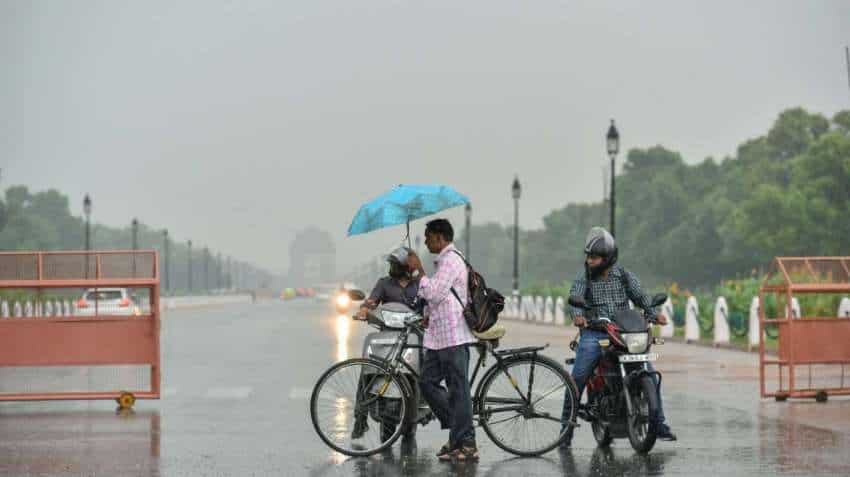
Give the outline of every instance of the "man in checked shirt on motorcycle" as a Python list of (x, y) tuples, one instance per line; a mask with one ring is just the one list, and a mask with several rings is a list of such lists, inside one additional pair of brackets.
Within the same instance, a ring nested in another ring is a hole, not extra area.
[[(629, 299), (637, 306), (645, 310), (645, 315), (651, 321), (664, 326), (667, 322), (667, 316), (657, 315), (651, 304), (651, 299), (643, 292), (636, 276), (623, 268), (615, 265), (618, 254), (617, 246), (612, 235), (602, 227), (593, 227), (588, 234), (585, 246), (585, 270), (574, 280), (569, 296), (588, 297), (587, 303), (602, 316), (613, 316), (619, 311), (629, 309)], [(602, 354), (598, 340), (608, 338), (606, 333), (586, 328), (587, 322), (582, 309), (571, 307), (574, 325), (581, 329), (572, 375), (575, 381), (580, 401), (583, 390), (587, 380), (593, 372)], [(659, 392), (660, 409), (657, 425), (657, 435), (660, 440), (675, 441), (676, 437), (665, 422), (661, 397)], [(565, 439), (561, 445), (561, 449), (570, 447), (574, 428), (570, 425)], [(569, 400), (565, 400), (564, 416), (570, 415)], [(567, 428), (567, 423), (562, 420), (562, 425)], [(651, 372), (653, 366), (648, 362)]]

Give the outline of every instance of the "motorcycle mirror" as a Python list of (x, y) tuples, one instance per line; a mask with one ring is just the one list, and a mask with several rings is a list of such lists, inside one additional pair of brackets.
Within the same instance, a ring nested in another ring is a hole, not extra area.
[(668, 298), (667, 294), (663, 293), (659, 293), (654, 296), (652, 300), (652, 306), (654, 307), (659, 306), (666, 302)]
[(568, 302), (570, 305), (578, 308), (587, 309), (588, 307), (583, 297), (571, 296), (568, 298)]
[(364, 292), (363, 291), (354, 289), (355, 290), (349, 290), (347, 293), (350, 299), (356, 301), (364, 300), (366, 296)]

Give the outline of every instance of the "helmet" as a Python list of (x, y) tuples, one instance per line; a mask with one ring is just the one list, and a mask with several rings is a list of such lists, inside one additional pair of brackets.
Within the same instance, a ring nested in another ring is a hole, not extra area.
[(602, 272), (615, 264), (618, 257), (618, 249), (613, 237), (606, 229), (597, 226), (591, 228), (586, 238), (584, 251), (585, 255), (593, 255), (601, 257), (603, 260), (600, 265), (593, 267), (588, 267), (591, 276), (596, 277)]
[(409, 248), (401, 246), (391, 251), (389, 255), (387, 255), (386, 260), (389, 264), (389, 275), (394, 278), (398, 279), (410, 276), (410, 271), (406, 261), (411, 250)]

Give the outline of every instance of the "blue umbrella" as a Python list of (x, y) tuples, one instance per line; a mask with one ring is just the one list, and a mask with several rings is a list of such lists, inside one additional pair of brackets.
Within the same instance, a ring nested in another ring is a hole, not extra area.
[(409, 241), (409, 222), (421, 218), (437, 213), (443, 210), (467, 204), (469, 199), (448, 186), (438, 185), (400, 185), (395, 187), (389, 192), (361, 206), (348, 229), (348, 236), (366, 233), (389, 226), (407, 224), (408, 239)]

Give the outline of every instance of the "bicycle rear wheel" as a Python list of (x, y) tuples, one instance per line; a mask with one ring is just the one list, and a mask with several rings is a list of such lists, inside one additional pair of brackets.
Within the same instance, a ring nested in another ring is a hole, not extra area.
[(399, 378), (391, 374), (379, 361), (357, 358), (335, 364), (322, 375), (314, 387), (310, 402), (311, 420), (318, 435), (326, 444), (335, 450), (349, 456), (368, 456), (379, 452), (391, 446), (401, 435), (403, 426), (399, 425), (409, 403)]
[(570, 400), (570, 407), (573, 411), (568, 421), (574, 421), (578, 401), (574, 382), (558, 363), (544, 356), (529, 356), (518, 357), (504, 362), (502, 366), (493, 368), (487, 375), (482, 383), (477, 398), (480, 421), (485, 432), (496, 445), (508, 452), (522, 456), (536, 456), (554, 449), (564, 437), (561, 421), (565, 400)]

